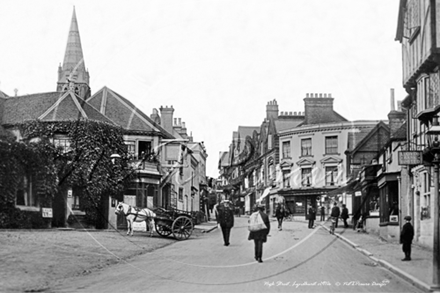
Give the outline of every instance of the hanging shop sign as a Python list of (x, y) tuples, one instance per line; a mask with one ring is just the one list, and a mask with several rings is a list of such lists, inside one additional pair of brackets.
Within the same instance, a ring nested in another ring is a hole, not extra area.
[(419, 165), (423, 163), (423, 158), (422, 151), (399, 151), (398, 154), (398, 164), (401, 165)]

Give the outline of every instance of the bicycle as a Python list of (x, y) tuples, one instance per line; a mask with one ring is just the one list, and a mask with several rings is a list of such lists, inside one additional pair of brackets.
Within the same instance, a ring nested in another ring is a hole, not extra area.
[(330, 227), (330, 232), (329, 230), (330, 234), (332, 234), (333, 235), (335, 230), (336, 220), (334, 217), (330, 217), (331, 224)]

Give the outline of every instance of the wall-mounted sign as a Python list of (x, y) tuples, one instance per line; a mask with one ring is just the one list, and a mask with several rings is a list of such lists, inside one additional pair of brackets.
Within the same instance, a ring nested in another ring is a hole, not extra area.
[(52, 212), (52, 208), (42, 208), (42, 217), (45, 218), (52, 218), (53, 216)]
[(361, 196), (362, 194), (362, 192), (360, 191), (356, 191), (355, 194), (355, 196)]
[(423, 163), (423, 158), (422, 151), (399, 151), (398, 154), (398, 164), (401, 165), (419, 165)]

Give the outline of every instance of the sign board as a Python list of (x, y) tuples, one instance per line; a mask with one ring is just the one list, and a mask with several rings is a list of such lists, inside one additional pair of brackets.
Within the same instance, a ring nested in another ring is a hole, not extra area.
[(423, 163), (423, 158), (422, 151), (399, 151), (398, 154), (398, 164), (401, 165), (419, 165)]
[(355, 196), (361, 196), (362, 194), (362, 192), (360, 191), (356, 191), (355, 194)]
[(53, 216), (52, 212), (52, 208), (42, 208), (42, 217), (45, 218), (52, 218)]
[(398, 216), (396, 215), (391, 215), (390, 218), (390, 222), (398, 222)]
[(73, 193), (72, 189), (68, 189), (67, 193), (67, 197), (70, 198), (74, 197), (73, 196)]

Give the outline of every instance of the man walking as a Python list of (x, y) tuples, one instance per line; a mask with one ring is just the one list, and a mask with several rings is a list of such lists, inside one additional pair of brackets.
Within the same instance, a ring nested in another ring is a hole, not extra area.
[(341, 219), (343, 219), (344, 224), (344, 228), (348, 228), (348, 225), (347, 220), (349, 217), (348, 213), (348, 209), (347, 209), (345, 204), (342, 205)]
[(402, 245), (402, 249), (405, 255), (405, 258), (401, 260), (403, 261), (410, 261), (411, 259), (411, 248), (412, 242), (414, 235), (414, 229), (411, 223), (411, 217), (409, 216), (405, 216), (405, 219), (404, 217), (406, 223), (403, 225), (400, 236), (400, 242)]
[(325, 208), (323, 204), (321, 204), (320, 211), (320, 221), (325, 221)]
[(337, 202), (335, 202), (333, 207), (331, 211), (331, 215), (329, 215), (335, 219), (335, 228), (339, 227), (338, 226), (338, 221), (340, 214), (340, 210), (337, 204)]
[(309, 222), (308, 227), (309, 229), (313, 229), (314, 223), (314, 221), (316, 217), (316, 210), (314, 206), (313, 205), (309, 208), (308, 212), (308, 216)]
[(215, 213), (217, 222), (221, 229), (225, 246), (229, 246), (230, 232), (234, 224), (234, 209), (233, 209), (231, 201), (227, 200), (224, 200), (220, 202), (220, 203), (216, 208)]

